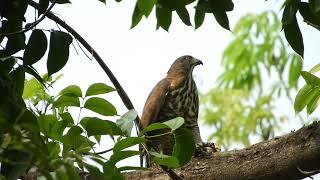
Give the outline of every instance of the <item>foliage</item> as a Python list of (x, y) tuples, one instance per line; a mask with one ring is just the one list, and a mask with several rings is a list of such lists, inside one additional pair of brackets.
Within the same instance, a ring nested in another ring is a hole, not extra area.
[[(137, 114), (133, 109), (126, 113), (115, 122), (105, 119), (111, 116), (118, 116), (114, 106), (106, 100), (96, 95), (112, 92), (114, 88), (102, 83), (91, 84), (84, 94), (79, 86), (74, 85), (70, 85), (59, 92), (58, 96), (53, 96), (49, 94), (47, 89), (38, 81), (34, 78), (25, 81), (23, 96), (28, 108), (21, 103), (21, 109), (15, 113), (15, 119), (7, 112), (1, 111), (1, 118), (2, 151), (1, 156), (1, 174), (10, 179), (15, 179), (26, 172), (29, 173), (35, 172), (39, 175), (42, 175), (49, 179), (54, 178), (60, 179), (62, 176), (68, 179), (79, 179), (78, 170), (88, 171), (92, 176), (107, 179), (123, 179), (121, 171), (134, 169), (135, 170), (140, 167), (116, 167), (117, 162), (135, 155), (139, 155), (140, 151), (130, 150), (126, 149), (138, 144), (144, 143), (145, 138), (152, 138), (141, 133), (139, 137), (131, 137), (131, 131)], [(186, 141), (188, 132), (178, 128), (185, 122), (182, 118), (178, 118), (159, 124), (163, 128), (170, 128), (172, 133), (177, 137), (175, 149), (180, 148), (194, 149), (194, 142)], [(176, 159), (177, 165), (173, 166), (170, 160), (163, 159), (160, 163), (176, 168), (186, 164), (191, 158), (193, 151), (190, 150), (189, 154), (184, 151), (176, 150), (171, 158)], [(95, 151), (103, 137), (110, 137), (115, 143), (112, 149), (112, 155), (108, 158), (102, 154), (111, 150), (100, 153)], [(81, 117), (82, 109), (88, 109), (100, 115), (99, 117)], [(45, 84), (53, 85), (62, 76), (59, 76), (54, 80), (46, 75), (42, 78)], [(72, 108), (78, 109), (79, 113), (76, 120), (68, 110)], [(93, 166), (88, 160), (90, 159), (100, 165)], [(160, 158), (155, 151), (155, 162)], [(87, 105), (92, 102), (92, 106)], [(102, 167), (102, 171), (97, 167)], [(92, 101), (93, 98), (98, 101)]]
[[(1, 175), (9, 179), (15, 179), (25, 173), (34, 173), (44, 176), (49, 179), (79, 179), (78, 170), (85, 170), (98, 179), (122, 179), (121, 171), (139, 168), (135, 167), (116, 167), (117, 162), (132, 156), (140, 154), (140, 152), (125, 149), (134, 145), (142, 143), (147, 136), (141, 132), (139, 137), (130, 137), (136, 113), (132, 109), (120, 117), (116, 111), (116, 107), (107, 100), (95, 95), (113, 92), (113, 88), (102, 83), (92, 84), (84, 94), (79, 86), (71, 85), (62, 90), (56, 97), (47, 92), (59, 77), (53, 80), (52, 75), (61, 71), (69, 59), (69, 47), (76, 37), (77, 32), (60, 29), (40, 29), (36, 27), (56, 4), (62, 5), (71, 1), (67, 0), (41, 0), (34, 6), (33, 0), (2, 0), (0, 8), (0, 109), (0, 151)], [(147, 0), (137, 0), (132, 17), (132, 29), (140, 22), (143, 16), (148, 17), (154, 8), (158, 27), (168, 30), (172, 22), (172, 15), (175, 11), (184, 24), (188, 26), (192, 25), (188, 9), (190, 4), (195, 3), (194, 26), (197, 30), (203, 23), (206, 14), (213, 14), (217, 22), (225, 29), (230, 29), (227, 12), (232, 11), (234, 7), (232, 0), (209, 1), (201, 0)], [(252, 43), (250, 49), (241, 51), (241, 56), (245, 56), (248, 50), (260, 55), (256, 58), (250, 58), (249, 68), (242, 71), (234, 71), (240, 74), (239, 79), (231, 74), (221, 76), (222, 82), (228, 82), (225, 87), (241, 88), (246, 87), (244, 92), (249, 91), (257, 87), (262, 88), (261, 77), (256, 75), (261, 71), (261, 65), (266, 65), (266, 69), (276, 68), (280, 78), (284, 75), (285, 66), (290, 62), (289, 75), (289, 87), (282, 84), (289, 98), (288, 90), (296, 86), (301, 63), (298, 57), (293, 54), (285, 58), (291, 61), (284, 60), (287, 52), (281, 52), (281, 47), (285, 47), (281, 39), (266, 33), (267, 45), (262, 46), (264, 54), (259, 54)], [(304, 52), (303, 39), (295, 16), (298, 11), (309, 25), (319, 29), (319, 16), (320, 4), (314, 0), (303, 2), (299, 0), (287, 0), (284, 4), (282, 23), (286, 38), (293, 49), (302, 56)], [(169, 128), (174, 136), (176, 141), (173, 156), (166, 156), (157, 152), (150, 152), (155, 162), (173, 168), (184, 165), (190, 160), (194, 147), (194, 142), (190, 142), (190, 133), (180, 128), (183, 121), (179, 118), (172, 121), (155, 125), (150, 129)], [(111, 137), (115, 142), (113, 153), (108, 159), (94, 151), (102, 136)], [(271, 112), (271, 95), (277, 90), (273, 90), (267, 95), (260, 94), (254, 104), (259, 104), (261, 98), (267, 98), (261, 105), (262, 114), (267, 114)], [(70, 108), (78, 109), (80, 118), (82, 108), (95, 112), (100, 117), (86, 117), (75, 119), (73, 115), (68, 112)], [(41, 77), (33, 65), (42, 59), (46, 61), (48, 75)], [(297, 97), (297, 111), (301, 110), (305, 105), (309, 104), (311, 110), (316, 107), (317, 101), (312, 98), (308, 98), (302, 102)], [(231, 60), (225, 55), (225, 64), (228, 70), (238, 70), (245, 66)], [(27, 9), (36, 7), (35, 22), (24, 17)], [(263, 115), (262, 119), (274, 126), (274, 117)], [(106, 120), (104, 116), (114, 116), (119, 118), (116, 122)], [(311, 86), (315, 86), (314, 82), (307, 78), (311, 75), (305, 73), (304, 77)], [(280, 54), (271, 54), (272, 49), (280, 46)], [(86, 162), (88, 158), (96, 162), (100, 166), (95, 166)], [(32, 75), (32, 79), (25, 81), (25, 73)], [(257, 130), (251, 127), (246, 133)], [(238, 55), (225, 52), (239, 59)], [(297, 95), (304, 97), (304, 90)], [(268, 18), (260, 17), (262, 21), (268, 21)], [(236, 33), (246, 32), (234, 29)], [(280, 28), (278, 23), (273, 29)], [(277, 46), (276, 40), (282, 43)], [(242, 45), (236, 42), (234, 46)], [(186, 152), (181, 149), (191, 149)], [(105, 4), (106, 0), (99, 0)], [(89, 48), (90, 53), (95, 50)], [(264, 26), (269, 23), (264, 22)], [(257, 20), (252, 19), (248, 22)], [(31, 35), (27, 36), (29, 31)]]
[[(279, 33), (281, 29), (281, 25), (276, 15), (272, 12), (265, 12), (259, 15), (249, 14), (240, 19), (233, 31), (235, 36), (234, 39), (224, 51), (222, 62), (225, 69), (218, 79), (218, 86), (204, 95), (202, 102), (204, 113), (203, 117), (206, 124), (215, 127), (215, 131), (210, 137), (226, 148), (229, 148), (232, 142), (240, 143), (246, 146), (250, 145), (250, 138), (254, 135), (258, 135), (263, 141), (273, 137), (274, 132), (279, 126), (280, 122), (286, 119), (286, 117), (277, 115), (274, 110), (277, 100), (284, 92), (287, 98), (292, 101), (290, 91), (297, 88), (298, 79), (302, 68), (301, 58), (296, 54), (288, 52), (288, 47)], [(268, 79), (280, 79), (272, 81), (268, 82)]]
[[(298, 11), (307, 24), (319, 30), (320, 30), (320, 3), (316, 0), (308, 0), (308, 2), (303, 2), (300, 0), (286, 0), (283, 4), (282, 26), (286, 38), (294, 51), (303, 57), (304, 49), (303, 38), (296, 17)], [(165, 0), (137, 0), (137, 2), (132, 17), (132, 28), (136, 26), (141, 20), (144, 15), (147, 19), (154, 6), (155, 7), (157, 23), (157, 28), (160, 27), (168, 31), (172, 20), (172, 13), (175, 11), (183, 23), (188, 26), (191, 26), (190, 17), (188, 10), (186, 6), (197, 1), (195, 0), (177, 0), (173, 1)], [(194, 17), (194, 23), (195, 29), (199, 28), (203, 23), (207, 14), (213, 14), (220, 26), (228, 30), (230, 30), (227, 12), (233, 11), (234, 5), (232, 0), (222, 0), (218, 1), (212, 0), (204, 1), (206, 0), (198, 0), (196, 3)]]
[(304, 109), (306, 107), (308, 115), (312, 114), (319, 104), (320, 92), (320, 78), (312, 74), (316, 73), (320, 69), (320, 65), (319, 64), (315, 66), (308, 72), (306, 71), (302, 71), (301, 74), (305, 81), (306, 81), (306, 85), (303, 86), (299, 91), (295, 98), (294, 107), (294, 108), (297, 114), (298, 113)]

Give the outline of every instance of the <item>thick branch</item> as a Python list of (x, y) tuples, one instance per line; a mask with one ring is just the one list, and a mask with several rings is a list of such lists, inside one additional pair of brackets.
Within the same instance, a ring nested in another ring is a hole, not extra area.
[[(61, 26), (76, 38), (87, 50), (87, 51), (91, 53), (94, 58), (107, 75), (109, 78), (111, 82), (112, 82), (125, 106), (126, 106), (128, 110), (133, 109), (134, 109), (134, 107), (131, 101), (126, 93), (112, 72), (99, 55), (90, 45), (86, 40), (71, 27), (58, 17), (53, 14), (52, 12), (48, 11), (44, 15), (55, 22)], [(31, 0), (28, 1), (28, 2), (30, 6), (34, 7), (34, 8), (39, 10), (39, 4)], [(135, 122), (138, 128), (138, 126), (139, 118), (138, 117), (135, 121)]]
[[(185, 168), (176, 171), (181, 175), (185, 177), (185, 179), (234, 179), (238, 180), (257, 179), (300, 179), (318, 173), (320, 168), (320, 122), (316, 122), (309, 126), (304, 127), (297, 131), (284, 136), (275, 138), (271, 140), (262, 142), (245, 149), (214, 153), (212, 157), (204, 158), (195, 158)], [(162, 171), (158, 169), (153, 169), (145, 171), (138, 171), (127, 173), (127, 179), (169, 179), (167, 175)]]

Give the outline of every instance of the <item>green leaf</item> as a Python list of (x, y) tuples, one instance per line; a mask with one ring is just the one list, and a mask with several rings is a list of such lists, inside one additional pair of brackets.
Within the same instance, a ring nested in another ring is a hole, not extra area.
[(141, 153), (140, 151), (128, 150), (124, 151), (118, 151), (112, 155), (111, 156), (108, 163), (109, 165), (109, 163), (114, 165), (118, 162), (122, 160), (133, 156), (140, 155)]
[(320, 69), (320, 63), (318, 64), (312, 68), (311, 69), (309, 72), (311, 73), (315, 73), (319, 71)]
[(303, 39), (299, 26), (297, 22), (296, 15), (295, 15), (297, 11), (297, 4), (293, 3), (289, 3), (284, 9), (284, 10), (282, 18), (282, 22), (285, 35), (286, 38), (293, 50), (297, 53), (303, 58), (304, 50)]
[(84, 117), (81, 121), (80, 123), (86, 130), (89, 136), (96, 135), (113, 135), (111, 136), (118, 135), (122, 135), (122, 131), (121, 130), (115, 123), (110, 121), (104, 120), (94, 117)]
[(34, 30), (33, 30), (25, 49), (23, 57), (23, 64), (26, 65), (31, 65), (35, 63), (41, 59), (44, 55), (46, 51), (47, 47), (47, 39), (45, 34), (42, 30), (36, 29)]
[(171, 129), (171, 131), (174, 131), (180, 127), (184, 124), (184, 119), (181, 117), (176, 117), (176, 118), (160, 123), (153, 123), (148, 126), (141, 131), (140, 131), (139, 135), (142, 135), (148, 132), (161, 129)]
[(319, 103), (320, 94), (320, 90), (318, 87), (318, 91), (311, 101), (307, 104), (307, 113), (308, 115), (312, 114), (317, 107), (318, 107)]
[(140, 136), (146, 133), (147, 132), (148, 132), (161, 129), (170, 129), (167, 125), (160, 123), (152, 123), (152, 124), (148, 126), (141, 131), (140, 132), (139, 134)]
[(105, 4), (106, 4), (106, 0), (98, 0), (101, 2)]
[(50, 137), (55, 140), (60, 140), (66, 127), (67, 127), (67, 123), (64, 121), (57, 121), (53, 126), (49, 136)]
[(85, 108), (102, 115), (107, 116), (112, 116), (117, 114), (116, 108), (109, 102), (106, 100), (102, 98), (96, 97), (92, 97), (85, 102), (84, 107)]
[(296, 56), (292, 56), (291, 61), (291, 63), (289, 69), (289, 87), (296, 87), (297, 85), (300, 74), (300, 72), (302, 69), (302, 60)]
[(178, 8), (176, 11), (178, 15), (185, 25), (190, 26), (192, 25), (190, 21), (190, 17), (188, 11), (185, 7), (181, 7), (183, 8)]
[(137, 3), (136, 5), (132, 16), (131, 29), (135, 27), (141, 20), (143, 16), (143, 14), (139, 8)]
[(64, 120), (67, 124), (68, 125), (73, 125), (74, 123), (74, 121), (70, 113), (68, 112), (63, 113), (59, 114), (62, 119), (63, 122)]
[(85, 96), (87, 97), (88, 96), (103, 94), (108, 93), (116, 90), (114, 88), (107, 85), (103, 83), (95, 83), (91, 85), (90, 85), (86, 92)]
[(203, 24), (205, 17), (205, 12), (201, 11), (197, 9), (196, 10), (194, 18), (195, 24), (195, 29), (197, 29)]
[(21, 66), (19, 67), (10, 73), (10, 74), (12, 77), (14, 81), (15, 85), (15, 89), (18, 96), (22, 96), (23, 94), (24, 89), (25, 73), (24, 68)]
[(170, 156), (162, 154), (155, 152), (150, 152), (151, 155), (154, 156), (152, 159), (154, 162), (160, 165), (162, 165), (166, 166), (170, 168), (175, 168), (179, 167), (179, 160), (174, 156)]
[(320, 78), (319, 78), (316, 76), (315, 76), (312, 74), (306, 71), (301, 71), (301, 74), (302, 76), (305, 80), (308, 85), (319, 86), (320, 86)]
[(320, 15), (319, 15), (314, 12), (313, 11), (310, 7), (310, 4), (305, 2), (300, 2), (299, 5), (299, 11), (300, 13), (303, 17), (304, 21), (306, 21), (311, 24), (316, 25), (320, 25)]
[(84, 131), (78, 126), (72, 126), (67, 133), (67, 134), (62, 137), (61, 142), (63, 142), (64, 146), (68, 146), (77, 149), (90, 146), (89, 145), (90, 140), (80, 134)]
[(304, 47), (303, 38), (299, 27), (296, 19), (290, 24), (284, 25), (283, 27), (285, 34), (285, 36), (290, 45), (295, 52), (298, 53), (303, 59), (304, 51)]
[(118, 153), (117, 152), (132, 146), (145, 142), (145, 139), (140, 137), (130, 137), (123, 139), (119, 141), (114, 145), (113, 150), (114, 153)]
[(48, 57), (47, 64), (48, 74), (49, 76), (57, 72), (63, 68), (67, 62), (69, 57), (69, 46), (72, 42), (72, 36), (67, 33), (60, 31), (52, 31), (50, 34), (50, 41)]
[(23, 66), (23, 67), (25, 71), (26, 72), (36, 78), (38, 81), (39, 82), (43, 85), (44, 88), (45, 86), (45, 84), (44, 79), (39, 75), (40, 74), (36, 71), (37, 70), (30, 65), (26, 65), (28, 66)]
[(229, 22), (226, 12), (220, 11), (216, 11), (214, 12), (213, 13), (213, 14), (217, 22), (224, 28), (230, 31)]
[(45, 134), (47, 136), (49, 136), (50, 133), (52, 128), (57, 121), (58, 121), (55, 115), (42, 115), (38, 117), (38, 122), (41, 132)]
[(184, 119), (181, 117), (177, 117), (175, 118), (164, 122), (162, 123), (166, 125), (173, 131), (174, 131), (180, 127), (184, 124)]
[(78, 97), (67, 96), (61, 95), (63, 96), (60, 96), (57, 100), (53, 102), (53, 107), (57, 108), (60, 107), (71, 106), (80, 107), (80, 102)]
[(315, 96), (318, 92), (320, 90), (316, 87), (311, 85), (306, 84), (308, 85), (303, 86), (299, 91), (295, 98), (294, 107), (296, 113), (298, 113), (303, 110), (303, 109)]
[(157, 6), (156, 9), (157, 26), (158, 27), (156, 28), (161, 27), (165, 30), (168, 31), (171, 24), (172, 18), (172, 11), (169, 9), (165, 7), (161, 7)]
[(178, 129), (174, 132), (175, 141), (175, 144), (172, 155), (176, 157), (179, 161), (179, 163), (180, 167), (188, 163), (191, 159), (194, 153), (195, 149), (195, 144), (193, 136), (190, 130), (182, 128)]
[(62, 95), (76, 97), (82, 97), (82, 92), (80, 87), (75, 85), (69, 85), (59, 92), (59, 95)]
[(116, 124), (121, 128), (122, 132), (124, 132), (128, 138), (129, 137), (131, 136), (131, 132), (134, 124), (134, 120), (135, 120), (138, 114), (137, 113), (134, 109), (130, 110), (128, 112), (121, 116), (121, 118), (116, 121)]
[(209, 5), (212, 11), (231, 11), (234, 9), (234, 5), (232, 1), (233, 0), (226, 0), (212, 1), (213, 0), (209, 1)]
[(61, 152), (60, 145), (56, 142), (53, 141), (49, 142), (46, 144), (48, 149), (50, 158), (55, 159), (59, 157), (60, 150)]
[(37, 118), (31, 111), (27, 110), (25, 110), (22, 116), (17, 123), (21, 125), (22, 128), (26, 129), (35, 133), (35, 132), (39, 132), (40, 129), (38, 123)]
[(144, 16), (145, 14), (145, 17), (148, 17), (157, 1), (158, 0), (138, 0), (137, 3), (137, 5), (140, 11)]
[(283, 26), (286, 25), (292, 24), (295, 23), (296, 19), (296, 13), (298, 8), (296, 2), (291, 1), (291, 2), (286, 5), (283, 12), (282, 18), (282, 22)]

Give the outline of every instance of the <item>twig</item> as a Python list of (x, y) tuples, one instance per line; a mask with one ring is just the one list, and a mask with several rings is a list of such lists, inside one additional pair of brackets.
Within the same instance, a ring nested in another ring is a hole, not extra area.
[[(116, 89), (121, 99), (128, 110), (134, 109), (134, 107), (131, 101), (126, 93), (114, 75), (109, 68), (98, 54), (90, 45), (87, 41), (84, 40), (82, 36), (67, 24), (58, 17), (49, 11), (46, 11), (48, 12), (44, 14), (46, 16), (57, 23), (75, 37), (83, 46), (87, 51), (91, 52), (93, 56), (100, 66), (105, 72)], [(28, 2), (30, 6), (35, 7), (33, 8), (39, 9), (39, 4), (31, 0), (28, 1)], [(135, 120), (136, 127), (137, 127), (138, 127), (139, 121), (139, 117), (137, 116)], [(136, 129), (138, 135), (139, 130), (138, 128)]]
[(304, 22), (309, 25), (320, 31), (320, 26), (311, 22), (308, 20), (304, 18)]
[(45, 11), (41, 17), (32, 23), (28, 27), (24, 29), (19, 31), (13, 32), (8, 33), (0, 34), (0, 36), (6, 36), (13, 35), (17, 34), (24, 33), (30, 30), (40, 23), (46, 16), (50, 11), (52, 9), (56, 2), (56, 0), (53, 0), (51, 4), (47, 10)]
[(113, 150), (113, 148), (110, 148), (110, 149), (98, 152), (96, 152), (93, 154), (99, 155), (100, 154), (104, 154)]

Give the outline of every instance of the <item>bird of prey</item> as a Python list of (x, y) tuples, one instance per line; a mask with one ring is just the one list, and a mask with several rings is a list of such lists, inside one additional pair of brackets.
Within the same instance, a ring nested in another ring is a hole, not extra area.
[[(195, 58), (189, 55), (185, 55), (176, 59), (169, 69), (165, 78), (158, 82), (151, 92), (146, 101), (140, 121), (140, 128), (142, 129), (153, 123), (162, 122), (178, 117), (183, 117), (185, 121), (184, 128), (191, 130), (195, 142), (198, 146), (203, 144), (200, 135), (198, 123), (198, 119), (199, 101), (197, 88), (192, 75), (193, 69), (198, 65), (203, 64), (201, 60)], [(152, 148), (167, 155), (171, 155), (174, 144), (174, 139), (172, 135), (166, 135), (151, 139), (147, 143), (148, 149)], [(150, 133), (153, 135), (168, 132), (168, 130), (158, 130)]]

